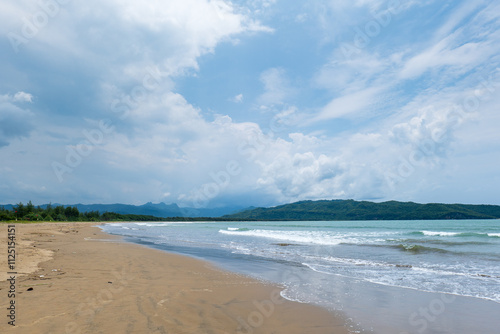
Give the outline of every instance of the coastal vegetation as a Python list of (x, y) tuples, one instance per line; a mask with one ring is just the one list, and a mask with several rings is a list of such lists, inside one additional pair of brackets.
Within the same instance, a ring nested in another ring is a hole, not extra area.
[(43, 221), (73, 221), (156, 221), (164, 220), (164, 219), (148, 215), (119, 214), (112, 212), (107, 212), (101, 213), (97, 211), (80, 212), (76, 206), (62, 206), (64, 205), (52, 206), (50, 203), (43, 208), (39, 206), (34, 206), (30, 200), (27, 204), (19, 203), (10, 210), (0, 206), (0, 221), (28, 221), (32, 222)]

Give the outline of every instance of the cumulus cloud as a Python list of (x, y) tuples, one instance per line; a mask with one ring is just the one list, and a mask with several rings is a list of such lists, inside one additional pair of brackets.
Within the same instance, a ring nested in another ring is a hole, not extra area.
[(282, 201), (323, 198), (342, 197), (346, 194), (342, 186), (339, 176), (341, 176), (343, 171), (339, 161), (334, 158), (330, 158), (322, 154), (316, 157), (313, 152), (297, 153), (288, 152), (280, 153), (273, 161), (268, 164), (262, 163), (262, 176), (258, 179), (258, 183), (262, 186), (266, 187), (270, 191), (278, 193)]
[(397, 145), (408, 145), (413, 149), (421, 149), (428, 155), (443, 157), (447, 152), (448, 147), (453, 139), (453, 130), (461, 123), (465, 121), (465, 118), (471, 117), (456, 108), (450, 107), (443, 109), (437, 109), (432, 106), (428, 106), (419, 112), (419, 114), (408, 121), (404, 123), (399, 123), (394, 125), (390, 132), (390, 137)]
[(390, 190), (385, 180), (385, 172), (394, 162), (388, 150), (388, 140), (387, 135), (370, 133), (366, 134), (357, 134), (343, 140), (322, 138), (300, 133), (292, 133), (287, 141), (276, 141), (268, 150), (269, 155), (258, 156), (257, 163), (260, 168), (260, 172), (257, 183), (265, 193), (272, 194), (280, 203), (284, 203), (300, 200), (308, 200), (338, 198), (351, 198), (380, 199), (388, 195)]

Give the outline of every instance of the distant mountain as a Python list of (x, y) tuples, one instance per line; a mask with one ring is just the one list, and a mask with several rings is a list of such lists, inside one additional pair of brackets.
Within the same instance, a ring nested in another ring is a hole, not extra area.
[(12, 210), (14, 206), (10, 204), (6, 204), (8, 205), (0, 205), (0, 207), (2, 207), (7, 210), (11, 210), (10, 211)]
[(98, 211), (102, 213), (105, 212), (114, 212), (120, 214), (126, 214), (149, 215), (157, 217), (179, 217), (183, 216), (180, 208), (176, 204), (172, 204), (168, 205), (164, 203), (154, 204), (150, 202), (139, 206), (123, 204), (77, 204), (75, 205), (78, 209), (81, 212)]
[(437, 203), (425, 204), (392, 201), (377, 203), (365, 201), (343, 200), (321, 200), (319, 201), (304, 201), (268, 208), (258, 208), (224, 216), (229, 219), (268, 220), (297, 220), (306, 221), (321, 220), (325, 221), (342, 220), (430, 220), (453, 219), (500, 219), (500, 206), (492, 205), (441, 204)]
[[(65, 205), (56, 203), (52, 204), (53, 207), (61, 205), (65, 207), (71, 206), (72, 207), (76, 206), (80, 212), (99, 211), (101, 214), (105, 212), (114, 212), (120, 214), (124, 214), (147, 215), (166, 218), (171, 217), (191, 217), (195, 218), (202, 217), (220, 217), (224, 215), (236, 213), (247, 208), (244, 207), (235, 207), (209, 208), (199, 208), (179, 207), (176, 203), (170, 204), (160, 203), (156, 204), (150, 202), (139, 206), (124, 204), (81, 204)], [(2, 205), (6, 210), (12, 210), (14, 204)], [(40, 205), (40, 207), (45, 209), (48, 204)]]

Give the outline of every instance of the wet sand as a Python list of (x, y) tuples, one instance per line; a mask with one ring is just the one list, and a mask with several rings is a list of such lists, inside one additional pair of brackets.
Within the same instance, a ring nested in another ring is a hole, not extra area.
[[(0, 333), (239, 333), (336, 334), (349, 333), (342, 319), (319, 307), (284, 300), (279, 294), (279, 287), (236, 274), (223, 271), (203, 261), (123, 242), (118, 237), (107, 235), (91, 223), (46, 223), (42, 224), (16, 224), (16, 267), (15, 298), (8, 297), (10, 287), (7, 262), (7, 224), (0, 224), (0, 281)], [(8, 325), (8, 309), (11, 300), (15, 300), (15, 326)]]

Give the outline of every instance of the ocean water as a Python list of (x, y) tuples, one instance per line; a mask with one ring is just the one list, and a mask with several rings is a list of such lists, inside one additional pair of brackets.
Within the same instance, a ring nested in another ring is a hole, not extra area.
[(124, 236), (126, 240), (173, 252), (189, 255), (208, 260), (223, 268), (280, 284), (285, 287), (282, 295), (287, 299), (320, 305), (345, 316), (353, 332), (380, 333), (498, 333), (500, 309), (500, 220), (451, 220), (447, 221), (361, 221), (339, 222), (210, 222), (134, 223), (106, 224), (101, 227), (105, 232)]

